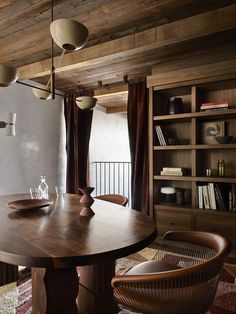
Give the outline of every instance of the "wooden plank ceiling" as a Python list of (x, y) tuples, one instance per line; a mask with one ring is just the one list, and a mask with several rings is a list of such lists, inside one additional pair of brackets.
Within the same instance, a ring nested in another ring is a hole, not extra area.
[[(109, 108), (109, 112), (125, 111), (127, 96), (127, 86), (119, 85), (127, 74), (128, 79), (138, 79), (151, 74), (153, 69), (157, 71), (167, 71), (171, 65), (184, 66), (180, 60), (191, 62), (201, 62), (209, 57), (213, 60), (234, 58), (236, 42), (236, 5), (235, 0), (118, 0), (111, 1), (105, 0), (72, 0), (68, 1), (54, 0), (54, 19), (63, 18), (72, 18), (82, 23), (89, 29), (89, 39), (86, 47), (76, 52), (67, 52), (56, 70), (56, 87), (63, 91), (75, 91), (79, 88), (93, 87), (98, 98), (98, 103)], [(0, 63), (5, 63), (18, 68), (20, 80), (31, 79), (43, 84), (47, 84), (51, 63), (51, 39), (49, 28), (51, 17), (51, 0), (0, 0)], [(55, 44), (55, 64), (61, 51)], [(102, 81), (103, 88), (98, 89), (98, 81)]]

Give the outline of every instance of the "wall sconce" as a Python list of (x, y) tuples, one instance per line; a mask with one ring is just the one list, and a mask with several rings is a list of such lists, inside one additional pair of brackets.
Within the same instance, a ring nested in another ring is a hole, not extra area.
[(0, 112), (0, 135), (11, 136), (15, 136), (15, 129), (16, 113), (8, 112)]

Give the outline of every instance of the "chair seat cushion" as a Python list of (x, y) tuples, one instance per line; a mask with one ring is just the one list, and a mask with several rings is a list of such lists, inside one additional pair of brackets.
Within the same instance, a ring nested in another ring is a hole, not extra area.
[(151, 273), (163, 272), (173, 270), (179, 269), (182, 268), (176, 265), (170, 264), (169, 264), (163, 261), (146, 261), (148, 262), (144, 262), (135, 266), (125, 274), (128, 275), (138, 275), (142, 274)]

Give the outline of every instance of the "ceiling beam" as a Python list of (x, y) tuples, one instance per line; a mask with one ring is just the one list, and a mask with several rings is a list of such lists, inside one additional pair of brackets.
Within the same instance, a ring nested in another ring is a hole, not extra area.
[(110, 107), (107, 108), (107, 114), (122, 113), (126, 113), (127, 111), (127, 106), (125, 105), (122, 106)]
[(128, 93), (128, 88), (127, 84), (120, 86), (116, 86), (104, 88), (98, 89), (94, 91), (94, 96), (99, 99), (99, 98), (103, 98), (107, 96), (108, 97), (117, 95), (126, 94)]
[[(93, 66), (97, 66), (103, 62), (112, 62), (126, 59), (126, 58), (149, 51), (152, 51), (162, 47), (169, 46), (174, 45), (178, 43), (210, 35), (216, 33), (230, 30), (236, 27), (236, 5), (232, 5), (226, 7), (180, 20), (120, 38), (91, 47), (85, 48), (78, 52), (69, 53), (65, 55), (60, 65), (57, 69), (57, 73), (69, 70), (92, 68)], [(32, 64), (19, 68), (19, 77), (21, 80), (26, 79), (33, 79), (50, 74), (51, 58), (43, 61)], [(55, 59), (55, 64), (58, 62)]]

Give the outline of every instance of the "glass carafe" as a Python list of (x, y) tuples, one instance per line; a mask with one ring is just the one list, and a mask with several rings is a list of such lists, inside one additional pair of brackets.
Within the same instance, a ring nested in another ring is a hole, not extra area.
[(42, 199), (47, 199), (49, 198), (48, 191), (48, 186), (46, 182), (46, 177), (45, 175), (41, 175), (41, 183), (40, 183), (38, 188), (39, 198)]

